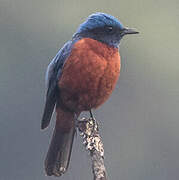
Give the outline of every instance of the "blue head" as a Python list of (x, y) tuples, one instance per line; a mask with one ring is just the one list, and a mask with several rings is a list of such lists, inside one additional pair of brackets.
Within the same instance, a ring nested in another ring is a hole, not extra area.
[(121, 24), (119, 20), (112, 16), (104, 13), (97, 13), (90, 15), (85, 22), (80, 25), (77, 31), (74, 35), (74, 37), (83, 38), (91, 38), (107, 44), (114, 47), (118, 47), (120, 41), (124, 35), (129, 34), (134, 34), (138, 33), (137, 31), (130, 29), (126, 28)]

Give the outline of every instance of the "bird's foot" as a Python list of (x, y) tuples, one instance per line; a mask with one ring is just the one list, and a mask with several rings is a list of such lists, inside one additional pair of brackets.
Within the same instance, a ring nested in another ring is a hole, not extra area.
[(90, 112), (90, 117), (91, 123), (93, 127), (93, 131), (96, 130), (98, 130), (98, 123), (96, 119), (95, 119), (93, 114), (92, 111), (93, 110), (88, 111)]

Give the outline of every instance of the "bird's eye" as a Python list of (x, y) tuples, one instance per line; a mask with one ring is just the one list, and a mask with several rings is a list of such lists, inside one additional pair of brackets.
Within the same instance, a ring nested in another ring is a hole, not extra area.
[(107, 25), (106, 30), (108, 33), (112, 33), (113, 31), (113, 27), (112, 26), (108, 26)]

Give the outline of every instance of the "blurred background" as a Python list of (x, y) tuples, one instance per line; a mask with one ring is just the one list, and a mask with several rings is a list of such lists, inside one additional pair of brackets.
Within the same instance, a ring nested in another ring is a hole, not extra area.
[[(136, 28), (140, 31), (140, 35), (127, 36), (123, 39), (120, 48), (122, 60), (122, 69), (120, 78), (116, 88), (110, 99), (99, 109), (95, 111), (95, 115), (99, 122), (104, 143), (107, 172), (110, 180), (179, 180), (179, 120), (178, 116), (179, 110), (179, 33), (179, 0), (137, 0), (133, 1), (129, 0), (92, 0), (88, 1), (80, 0), (73, 1), (57, 0), (50, 1), (46, 0), (0, 0), (0, 145), (0, 180), (54, 180), (59, 178), (45, 176), (43, 164), (50, 140), (54, 123), (45, 131), (40, 131), (40, 123), (44, 104), (45, 88), (44, 78), (47, 65), (66, 41), (70, 39), (72, 35), (89, 14), (100, 11), (108, 13), (118, 18), (126, 26)], [(77, 135), (74, 144), (70, 166), (68, 172), (58, 179), (65, 180), (92, 180), (91, 162), (81, 142), (81, 138)]]

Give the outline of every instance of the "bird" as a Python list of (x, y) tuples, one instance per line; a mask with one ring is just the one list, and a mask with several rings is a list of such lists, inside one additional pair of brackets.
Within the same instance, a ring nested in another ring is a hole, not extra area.
[(41, 129), (46, 129), (50, 122), (54, 109), (56, 112), (56, 122), (51, 141), (45, 161), (45, 171), (47, 176), (60, 176), (66, 172), (68, 168), (70, 160), (75, 131), (75, 122), (83, 111), (89, 111), (92, 117), (92, 110), (97, 108), (103, 104), (109, 97), (114, 89), (120, 74), (121, 63), (120, 61), (119, 46), (122, 38), (126, 35), (139, 33), (137, 30), (125, 27), (120, 21), (120, 20), (111, 15), (100, 12), (91, 14), (82, 24), (81, 23), (70, 40), (66, 42), (49, 64), (46, 73), (46, 97), (41, 124)]

